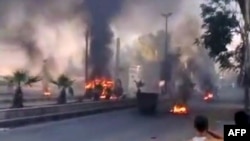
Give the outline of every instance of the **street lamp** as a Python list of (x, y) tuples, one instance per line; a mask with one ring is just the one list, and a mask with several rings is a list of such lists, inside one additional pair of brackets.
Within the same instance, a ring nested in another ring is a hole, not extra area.
[(116, 41), (116, 49), (115, 64), (115, 75), (116, 79), (119, 79), (120, 75), (119, 73), (120, 71), (119, 72), (120, 66), (120, 38), (117, 38)]
[[(165, 20), (165, 42), (164, 51), (164, 55), (163, 57), (164, 59), (161, 64), (161, 79), (162, 83), (163, 81), (166, 82), (167, 81), (165, 75), (166, 75), (165, 73), (167, 72), (166, 68), (168, 67), (166, 61), (167, 63), (167, 57), (168, 45), (169, 41), (168, 34), (168, 21), (169, 17), (173, 14), (171, 13), (162, 13), (161, 15)], [(161, 87), (162, 91), (161, 89), (162, 93), (164, 93), (163, 90), (164, 92), (164, 88), (166, 88), (165, 82), (164, 85), (164, 86)]]
[(166, 13), (168, 14), (163, 13), (161, 14), (164, 19), (165, 17), (166, 23), (166, 30), (167, 28), (168, 22), (168, 18), (173, 15), (171, 14), (173, 13)]
[[(168, 20), (170, 16), (172, 16), (172, 13), (167, 13), (167, 14), (165, 14), (163, 13), (163, 14), (161, 14), (163, 18), (165, 18), (165, 53), (166, 53), (167, 50), (167, 47), (168, 47)], [(167, 55), (165, 54), (165, 55)]]
[(88, 69), (89, 65), (89, 63), (88, 65), (89, 61), (89, 57), (88, 59), (89, 55), (88, 57), (89, 47), (89, 43), (90, 39), (89, 41), (90, 33), (88, 29), (87, 30), (85, 34), (85, 82), (86, 84), (89, 78), (88, 77), (88, 71), (89, 67)]

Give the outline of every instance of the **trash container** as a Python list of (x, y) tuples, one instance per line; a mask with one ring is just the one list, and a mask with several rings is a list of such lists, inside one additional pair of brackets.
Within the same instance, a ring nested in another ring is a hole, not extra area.
[(156, 93), (151, 93), (143, 92), (139, 92), (141, 93), (137, 93), (137, 104), (139, 112), (143, 114), (148, 114), (153, 115), (151, 114), (156, 114), (157, 110), (158, 96), (158, 94)]

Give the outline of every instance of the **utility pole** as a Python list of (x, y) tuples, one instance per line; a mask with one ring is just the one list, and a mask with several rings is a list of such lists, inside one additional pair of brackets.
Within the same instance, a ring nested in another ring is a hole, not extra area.
[[(164, 76), (164, 75), (166, 72), (166, 70), (165, 70), (167, 66), (165, 66), (166, 64), (167, 55), (169, 42), (168, 33), (168, 21), (169, 17), (173, 14), (172, 13), (168, 13), (166, 14), (162, 14), (162, 15), (165, 20), (165, 42), (164, 51), (163, 58), (164, 58), (162, 63), (162, 67), (161, 71), (162, 69), (161, 76), (162, 74), (161, 78), (162, 77), (161, 79), (165, 78)], [(163, 80), (167, 81), (165, 79)]]
[(119, 79), (119, 75), (120, 61), (120, 38), (117, 38), (116, 41), (116, 50), (115, 65), (115, 78), (118, 79)]
[[(161, 63), (161, 75), (160, 73), (161, 77), (160, 75), (161, 79), (160, 77), (161, 80), (159, 81), (164, 81), (165, 83), (163, 84), (166, 84), (167, 79), (166, 77), (167, 67), (170, 67), (168, 66), (167, 65), (168, 46), (169, 44), (168, 29), (168, 21), (169, 17), (173, 14), (172, 13), (168, 13), (166, 14), (165, 13), (161, 14), (162, 16), (165, 20), (165, 44), (164, 48), (163, 59)], [(165, 85), (160, 89), (162, 89), (161, 92), (164, 93), (166, 92), (164, 92), (167, 88), (166, 89), (166, 85)]]
[(43, 79), (42, 83), (43, 81), (43, 88), (47, 88), (48, 86), (48, 74), (47, 70), (48, 72), (47, 67), (47, 60), (45, 60), (47, 59), (43, 60), (42, 75)]
[(169, 40), (168, 42), (168, 21), (169, 17), (173, 14), (172, 13), (168, 13), (166, 14), (162, 14), (163, 18), (165, 18), (165, 45), (164, 52), (165, 54), (163, 55), (168, 55), (166, 54), (167, 52)]
[(88, 57), (89, 49), (89, 39), (90, 33), (88, 29), (87, 30), (85, 34), (85, 84), (86, 84), (89, 78), (88, 77), (89, 63), (89, 55)]

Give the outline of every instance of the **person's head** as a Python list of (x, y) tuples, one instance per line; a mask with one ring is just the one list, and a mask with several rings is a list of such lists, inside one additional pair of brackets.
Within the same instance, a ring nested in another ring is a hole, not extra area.
[(206, 132), (208, 129), (208, 125), (209, 127), (208, 123), (209, 125), (207, 117), (200, 115), (198, 116), (196, 116), (194, 120), (194, 128), (195, 128), (197, 132), (202, 133)]
[(249, 118), (246, 112), (242, 111), (237, 111), (239, 112), (236, 112), (234, 116), (234, 120), (236, 125), (248, 125), (249, 123)]

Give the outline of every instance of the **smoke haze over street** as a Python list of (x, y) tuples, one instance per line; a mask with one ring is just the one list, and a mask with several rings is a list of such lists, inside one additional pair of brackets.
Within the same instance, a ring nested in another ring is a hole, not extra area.
[[(0, 73), (3, 75), (12, 73), (15, 70), (28, 67), (33, 73), (39, 73), (44, 59), (48, 59), (50, 64), (53, 64), (50, 71), (52, 75), (57, 76), (62, 73), (68, 72), (70, 70), (84, 73), (85, 42), (84, 38), (87, 27), (90, 27), (91, 34), (90, 63), (92, 73), (98, 76), (103, 75), (111, 76), (112, 57), (114, 53), (114, 42), (118, 36), (121, 40), (121, 65), (126, 66), (137, 64), (152, 64), (152, 58), (158, 55), (158, 62), (163, 58), (163, 54), (160, 54), (164, 48), (165, 32), (165, 22), (161, 14), (171, 12), (173, 13), (169, 20), (169, 35), (170, 39), (169, 46), (169, 52), (174, 55), (179, 54), (178, 60), (180, 64), (186, 64), (189, 59), (195, 60), (195, 67), (200, 69), (205, 74), (201, 76), (213, 75), (214, 68), (212, 63), (211, 68), (203, 69), (205, 62), (211, 62), (203, 50), (193, 45), (194, 40), (201, 35), (201, 30), (200, 28), (201, 22), (199, 15), (199, 3), (191, 0), (157, 0), (153, 1), (149, 0), (119, 0), (115, 3), (108, 0), (102, 2), (83, 0), (59, 0), (50, 1), (48, 0), (41, 1), (35, 0), (10, 0), (12, 1), (0, 0), (1, 9), (0, 22), (1, 27), (0, 46), (0, 56), (5, 59), (0, 64), (2, 69)], [(146, 76), (150, 73), (160, 72), (157, 68), (155, 70), (151, 69), (144, 75)], [(171, 70), (178, 68), (177, 65), (172, 67), (166, 75), (174, 75)], [(172, 60), (170, 56), (169, 62), (177, 62)], [(107, 11), (105, 4), (110, 6)]]

